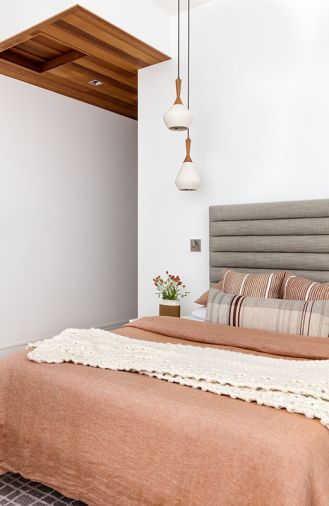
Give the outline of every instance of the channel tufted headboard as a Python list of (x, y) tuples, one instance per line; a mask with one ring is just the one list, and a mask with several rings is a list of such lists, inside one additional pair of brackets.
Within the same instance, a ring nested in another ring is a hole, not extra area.
[(316, 281), (329, 281), (329, 199), (314, 200), (249, 204), (210, 206), (210, 284), (217, 282), (222, 278), (222, 269), (229, 267), (242, 272), (262, 272), (278, 270), (288, 270)]

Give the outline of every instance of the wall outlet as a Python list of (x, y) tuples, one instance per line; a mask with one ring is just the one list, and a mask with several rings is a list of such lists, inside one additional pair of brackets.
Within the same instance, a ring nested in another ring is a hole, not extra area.
[(201, 239), (191, 239), (190, 242), (190, 251), (193, 252), (201, 252)]

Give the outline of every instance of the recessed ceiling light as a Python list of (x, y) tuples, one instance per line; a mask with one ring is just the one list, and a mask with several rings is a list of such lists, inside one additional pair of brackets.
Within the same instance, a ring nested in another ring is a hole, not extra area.
[(95, 80), (90, 81), (89, 84), (93, 85), (94, 86), (99, 86), (103, 84), (103, 82), (95, 79)]

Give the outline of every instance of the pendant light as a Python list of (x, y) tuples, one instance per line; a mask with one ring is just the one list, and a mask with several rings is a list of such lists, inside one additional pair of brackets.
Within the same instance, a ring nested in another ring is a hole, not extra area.
[[(191, 149), (191, 145), (190, 132), (188, 128), (186, 143), (186, 156), (176, 178), (175, 183), (177, 187), (180, 191), (193, 191), (197, 190), (200, 185), (200, 178), (193, 162), (190, 155)], [(188, 0), (188, 111), (190, 106), (190, 0)]]
[(180, 131), (187, 130), (191, 125), (193, 120), (193, 116), (189, 110), (183, 103), (181, 97), (181, 88), (182, 82), (180, 76), (180, 10), (180, 0), (178, 0), (178, 72), (176, 82), (176, 99), (173, 105), (164, 115), (164, 121), (169, 130), (176, 131)]
[(186, 140), (186, 156), (176, 178), (175, 183), (177, 187), (180, 191), (193, 191), (197, 190), (200, 185), (200, 178), (195, 167), (190, 155), (191, 145), (191, 140), (189, 135)]

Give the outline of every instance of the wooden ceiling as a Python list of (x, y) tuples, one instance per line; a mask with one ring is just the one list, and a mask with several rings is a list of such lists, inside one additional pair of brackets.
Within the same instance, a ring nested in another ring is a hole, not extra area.
[[(133, 119), (137, 119), (137, 105), (138, 99), (137, 86), (139, 69), (168, 60), (169, 57), (78, 5), (69, 9), (23, 32), (0, 43), (0, 73), (90, 104), (97, 106)], [(99, 85), (91, 84), (92, 81), (99, 81)]]

